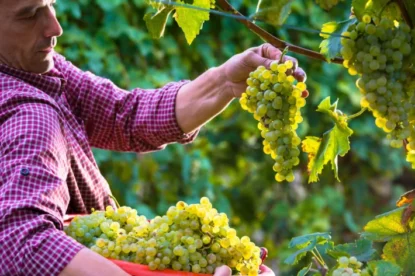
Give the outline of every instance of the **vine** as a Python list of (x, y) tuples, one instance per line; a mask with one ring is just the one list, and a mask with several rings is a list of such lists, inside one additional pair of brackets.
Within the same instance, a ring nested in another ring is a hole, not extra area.
[[(334, 127), (326, 132), (322, 137), (306, 137), (302, 144), (303, 152), (307, 153), (309, 158), (308, 168), (310, 175), (309, 182), (316, 182), (325, 165), (330, 164), (338, 181), (337, 158), (346, 154), (350, 149), (349, 137), (354, 133), (348, 126), (348, 121), (356, 118), (369, 109), (377, 119), (377, 125), (389, 133), (396, 130), (393, 134), (391, 145), (399, 147), (403, 139), (407, 152), (407, 160), (415, 165), (415, 130), (412, 124), (414, 120), (406, 117), (415, 115), (415, 104), (414, 87), (413, 57), (411, 51), (414, 46), (415, 33), (413, 23), (414, 14), (408, 10), (407, 2), (403, 0), (385, 1), (381, 0), (377, 1), (357, 0), (353, 1), (353, 13), (349, 19), (341, 22), (329, 22), (324, 25), (321, 34), (323, 40), (320, 53), (289, 43), (274, 36), (244, 16), (226, 0), (216, 0), (215, 4), (224, 12), (234, 15), (236, 19), (261, 38), (279, 49), (283, 49), (315, 59), (344, 65), (351, 75), (361, 75), (357, 85), (362, 94), (362, 110), (349, 116), (337, 109), (337, 101), (332, 104), (329, 97), (323, 100), (316, 110), (323, 113), (332, 120)], [(334, 246), (329, 233), (315, 233), (293, 238), (289, 246), (298, 250), (286, 259), (286, 264), (295, 265), (308, 254), (311, 260), (297, 275), (305, 275), (309, 272), (322, 275), (385, 275), (386, 270), (390, 275), (412, 275), (415, 271), (415, 254), (413, 248), (415, 241), (415, 229), (413, 190), (401, 196), (396, 209), (381, 215), (366, 224), (360, 239), (354, 243)], [(257, 11), (261, 11), (261, 5), (269, 5), (266, 9), (276, 14), (282, 22), (288, 15), (291, 1), (281, 1), (277, 3), (260, 1)], [(388, 120), (389, 113), (381, 115), (388, 111), (388, 102), (398, 91), (407, 97), (392, 100), (398, 105), (390, 113), (400, 112), (403, 119)], [(184, 31), (189, 44), (198, 33), (182, 27), (180, 21), (190, 19), (181, 13), (174, 17)], [(380, 112), (376, 107), (376, 93), (384, 94), (387, 90), (390, 95), (385, 102), (386, 110)], [(387, 242), (382, 250), (382, 260), (378, 259), (373, 242)], [(382, 54), (380, 47), (394, 49), (378, 62), (377, 57)], [(203, 18), (195, 24), (199, 29), (207, 18), (205, 13)], [(206, 4), (195, 0), (193, 5), (205, 8)], [(407, 108), (402, 112), (398, 109), (405, 104)], [(390, 38), (393, 42), (383, 39), (387, 34)], [(378, 39), (375, 34), (379, 37), (381, 46), (377, 47)], [(402, 20), (408, 24), (396, 23)], [(168, 9), (173, 10), (174, 2)], [(200, 10), (200, 15), (207, 11)], [(409, 87), (404, 92), (403, 87)], [(386, 70), (387, 62), (390, 67)]]

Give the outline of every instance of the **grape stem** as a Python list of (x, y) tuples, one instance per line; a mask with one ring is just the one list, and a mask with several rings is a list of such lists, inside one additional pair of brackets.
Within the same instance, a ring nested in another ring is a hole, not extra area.
[(403, 18), (408, 25), (412, 28), (414, 27), (413, 23), (403, 0), (394, 0), (394, 2), (398, 5), (401, 12)]
[[(282, 49), (289, 47), (291, 52), (297, 53), (311, 58), (316, 59), (323, 61), (328, 62), (325, 56), (317, 52), (288, 43), (274, 36), (268, 32), (252, 22), (248, 20), (241, 17), (241, 18), (236, 19), (243, 24), (254, 33), (267, 42), (271, 44), (277, 48)], [(219, 7), (223, 10), (231, 13), (237, 15), (241, 16), (242, 14), (238, 11), (226, 0), (217, 0), (216, 2)], [(343, 64), (343, 59), (337, 57), (329, 61), (338, 64)]]
[[(314, 257), (312, 259), (318, 270), (321, 274), (322, 276), (326, 276), (326, 275), (328, 271), (327, 267), (324, 267), (326, 266), (320, 264), (318, 260)], [(311, 252), (314, 254), (312, 250)]]
[(119, 207), (120, 209), (120, 206), (116, 198), (111, 194), (108, 195), (108, 196), (113, 199), (118, 209)]
[(317, 249), (313, 249), (311, 252), (316, 260), (317, 262), (318, 260), (319, 266), (325, 267), (325, 263), (323, 258), (321, 256)]
[(361, 115), (367, 110), (367, 108), (363, 108), (358, 112), (347, 117), (349, 118), (346, 119), (350, 120), (360, 116)]
[(288, 45), (287, 47), (285, 47), (281, 54), (280, 59), (278, 63), (281, 64), (283, 60), (283, 57), (288, 53), (289, 47)]

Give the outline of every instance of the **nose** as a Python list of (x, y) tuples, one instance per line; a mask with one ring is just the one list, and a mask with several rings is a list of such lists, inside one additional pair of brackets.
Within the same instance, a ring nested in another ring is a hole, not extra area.
[(58, 37), (62, 35), (63, 34), (63, 30), (57, 18), (56, 19), (56, 14), (55, 10), (53, 6), (51, 6), (47, 9), (46, 13), (45, 20), (44, 36), (48, 38), (53, 37)]

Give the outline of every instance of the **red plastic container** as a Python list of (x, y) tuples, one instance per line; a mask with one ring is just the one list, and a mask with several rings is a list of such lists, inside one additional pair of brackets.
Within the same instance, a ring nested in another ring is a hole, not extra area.
[[(114, 259), (108, 259), (111, 261), (122, 269), (127, 273), (133, 276), (170, 276), (174, 275), (193, 276), (211, 276), (211, 274), (202, 274), (189, 272), (170, 270), (171, 269), (166, 269), (162, 271), (156, 270), (157, 271), (150, 270), (148, 266)], [(261, 276), (276, 276), (269, 268), (262, 264), (260, 267), (261, 272)], [(64, 225), (68, 226), (74, 217), (80, 215), (65, 215), (64, 220)], [(261, 248), (261, 259), (264, 261), (267, 256), (267, 251), (265, 248)]]
[(144, 265), (137, 264), (129, 262), (111, 259), (110, 260), (122, 269), (129, 274), (133, 276), (153, 276), (157, 275), (164, 276), (178, 275), (191, 276), (212, 276), (209, 274), (200, 274), (188, 272), (178, 271), (167, 269), (160, 271), (157, 270), (155, 271), (150, 270), (148, 266)]

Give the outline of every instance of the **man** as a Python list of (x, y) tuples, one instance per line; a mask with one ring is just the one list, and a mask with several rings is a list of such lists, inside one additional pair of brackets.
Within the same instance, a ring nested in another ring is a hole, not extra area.
[[(236, 97), (240, 96), (246, 87), (245, 81), (250, 71), (261, 65), (267, 66), (280, 56), (280, 51), (267, 44), (246, 51), (233, 57), (221, 66), (209, 70), (193, 81), (170, 83), (157, 90), (134, 89), (130, 92), (120, 89), (108, 80), (81, 71), (52, 50), (63, 30), (56, 18), (53, 0), (0, 0), (0, 260), (0, 275), (126, 275), (123, 271), (101, 256), (84, 247), (65, 235), (63, 231), (63, 216), (67, 213), (88, 213), (92, 208), (101, 209), (113, 203), (109, 196), (111, 192), (107, 183), (100, 173), (91, 150), (92, 146), (112, 150), (141, 152), (158, 150), (173, 142), (188, 143), (194, 139), (200, 127), (220, 112)], [(231, 275), (228, 267), (217, 269), (216, 275)], [(305, 73), (298, 67), (294, 75), (302, 81), (305, 77)]]

